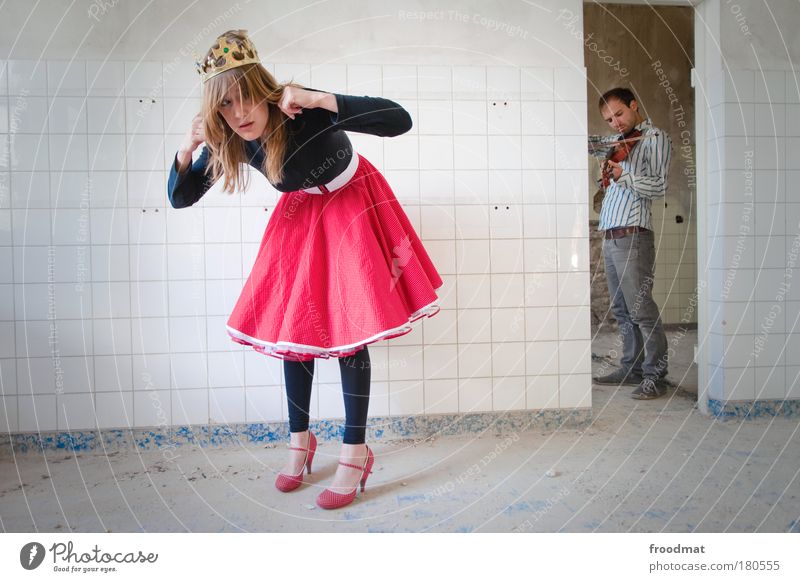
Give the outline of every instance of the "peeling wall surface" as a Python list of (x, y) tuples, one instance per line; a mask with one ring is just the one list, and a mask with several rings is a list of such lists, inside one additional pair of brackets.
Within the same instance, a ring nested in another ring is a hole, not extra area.
[[(583, 43), (587, 74), (588, 128), (590, 134), (608, 134), (613, 132), (600, 116), (597, 104), (603, 92), (618, 86), (631, 88), (645, 116), (649, 116), (655, 125), (670, 134), (674, 144), (666, 196), (653, 202), (653, 225), (656, 232), (656, 271), (653, 297), (661, 309), (662, 320), (667, 324), (697, 323), (696, 311), (690, 309), (691, 302), (696, 301), (697, 278), (696, 235), (695, 93), (690, 82), (694, 56), (694, 11), (691, 7), (587, 3), (584, 7)], [(593, 276), (592, 295), (592, 323), (614, 322), (609, 310), (608, 289)], [(598, 161), (589, 159), (590, 208), (600, 172)], [(602, 237), (593, 237), (592, 256), (600, 259), (599, 264), (593, 264), (593, 271), (602, 272)], [(600, 216), (591, 208), (590, 215), (596, 221)]]

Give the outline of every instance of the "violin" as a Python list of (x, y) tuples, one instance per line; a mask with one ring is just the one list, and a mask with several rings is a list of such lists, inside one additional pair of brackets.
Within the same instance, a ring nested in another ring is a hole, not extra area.
[(612, 174), (612, 170), (609, 161), (617, 163), (626, 160), (632, 151), (642, 138), (642, 133), (639, 129), (634, 129), (621, 137), (614, 143), (602, 165), (602, 172), (601, 183), (604, 191), (610, 184)]
[(642, 134), (641, 130), (634, 129), (618, 138), (606, 136), (589, 135), (589, 154), (601, 160), (601, 177), (598, 181), (600, 187), (594, 195), (593, 204), (595, 211), (599, 213), (606, 190), (611, 183), (612, 173), (612, 167), (608, 162), (612, 161), (618, 163), (626, 160), (639, 142), (646, 138), (656, 136), (657, 132), (646, 136)]

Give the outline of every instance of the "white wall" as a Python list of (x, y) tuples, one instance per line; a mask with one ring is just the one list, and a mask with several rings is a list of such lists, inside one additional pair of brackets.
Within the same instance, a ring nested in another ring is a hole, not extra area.
[(698, 262), (708, 265), (707, 322), (706, 350), (709, 397), (722, 401), (744, 401), (800, 398), (800, 327), (797, 320), (800, 309), (800, 286), (795, 279), (800, 239), (800, 193), (797, 186), (800, 173), (800, 94), (791, 64), (798, 56), (797, 40), (781, 34), (800, 25), (800, 7), (795, 3), (784, 3), (739, 2), (733, 10), (728, 3), (705, 1), (703, 15), (707, 17), (706, 55), (700, 77), (709, 109), (706, 119), (707, 215), (704, 221), (706, 257)]
[(800, 10), (798, 3), (792, 0), (771, 0), (767, 2), (752, 0), (734, 2), (722, 1), (719, 7), (720, 36), (725, 61), (729, 69), (742, 69), (771, 71), (775, 70), (790, 71), (797, 68), (797, 64), (800, 59), (800, 37), (796, 34)]
[(153, 2), (142, 0), (78, 0), (69, 3), (42, 2), (33, 7), (27, 1), (13, 0), (3, 3), (3, 17), (0, 21), (0, 53), (6, 58), (155, 60), (191, 62), (191, 51), (204, 52), (220, 32), (232, 28), (248, 29), (263, 60), (271, 62), (362, 62), (388, 64), (500, 64), (538, 66), (582, 66), (582, 45), (566, 33), (566, 19), (556, 21), (562, 9), (581, 16), (581, 2), (547, 0), (531, 3), (514, 0), (443, 0), (433, 4), (422, 0), (372, 0), (309, 2), (300, 5), (274, 0), (223, 2), (178, 0)]
[[(173, 210), (166, 199), (166, 176), (177, 145), (198, 104), (198, 78), (186, 60), (177, 65), (169, 54), (199, 29), (214, 3), (200, 1), (179, 24), (171, 25), (165, 2), (124, 31), (131, 4), (112, 6), (95, 28), (104, 32), (85, 45), (79, 42), (88, 27), (85, 11), (72, 13), (51, 37), (36, 27), (16, 40), (0, 81), (0, 361), (3, 393), (0, 423), (15, 431), (285, 420), (282, 363), (229, 341), (224, 325), (245, 279), (278, 195), (256, 174), (249, 192), (230, 197), (213, 190), (191, 209)], [(268, 38), (279, 47), (310, 28), (294, 15), (268, 27), (263, 6), (242, 5), (242, 12), (208, 34), (248, 23), (266, 64), (278, 77), (337, 92), (383, 95), (407, 106), (415, 122), (411, 133), (390, 140), (351, 134), (357, 148), (384, 171), (443, 276), (442, 311), (406, 336), (370, 346), (373, 362), (371, 416), (585, 407), (590, 405), (589, 283), (585, 137), (586, 95), (581, 46), (571, 35), (553, 33), (557, 2), (545, 2), (548, 12), (517, 4), (494, 11), (530, 32), (524, 40), (474, 24), (440, 21), (433, 47), (428, 26), (391, 20), (389, 3), (369, 4), (346, 14), (314, 12), (314, 24), (339, 30), (321, 49), (306, 42), (270, 56)], [(311, 417), (343, 417), (338, 363), (318, 360)], [(24, 4), (12, 2), (2, 28), (26, 15)], [(429, 46), (423, 53), (382, 49), (390, 43)], [(162, 46), (159, 60), (143, 57), (141, 49)], [(488, 13), (482, 2), (459, 14)], [(349, 42), (353, 30), (362, 31), (357, 46)], [(71, 46), (76, 59), (54, 48)]]

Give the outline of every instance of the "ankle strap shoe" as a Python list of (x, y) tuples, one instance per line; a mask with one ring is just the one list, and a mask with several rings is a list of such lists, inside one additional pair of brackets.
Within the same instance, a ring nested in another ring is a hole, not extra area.
[[(338, 493), (326, 488), (318, 497), (316, 501), (318, 506), (324, 509), (335, 509), (346, 506), (352, 502), (356, 496), (358, 491), (358, 484), (351, 492), (344, 494)], [(372, 469), (374, 462), (374, 456), (370, 448), (367, 445), (367, 455), (364, 466), (359, 466), (339, 461), (339, 464), (362, 471), (361, 472), (360, 485), (361, 492), (365, 492), (365, 486), (368, 475), (372, 473)]]
[[(288, 492), (298, 488), (303, 482), (303, 467), (297, 475), (288, 475), (283, 473), (279, 473), (276, 479), (275, 484), (276, 488), (283, 492)], [(294, 447), (289, 447), (290, 450), (295, 450), (306, 451), (306, 457), (304, 463), (305, 468), (310, 476), (312, 463), (317, 447), (317, 442), (313, 433), (309, 430), (309, 437), (308, 448)]]

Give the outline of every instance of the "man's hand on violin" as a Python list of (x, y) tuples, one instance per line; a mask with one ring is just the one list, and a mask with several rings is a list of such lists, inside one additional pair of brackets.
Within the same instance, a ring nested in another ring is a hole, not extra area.
[(623, 169), (620, 163), (610, 160), (606, 160), (606, 170), (611, 178), (615, 181), (619, 180), (623, 171)]

